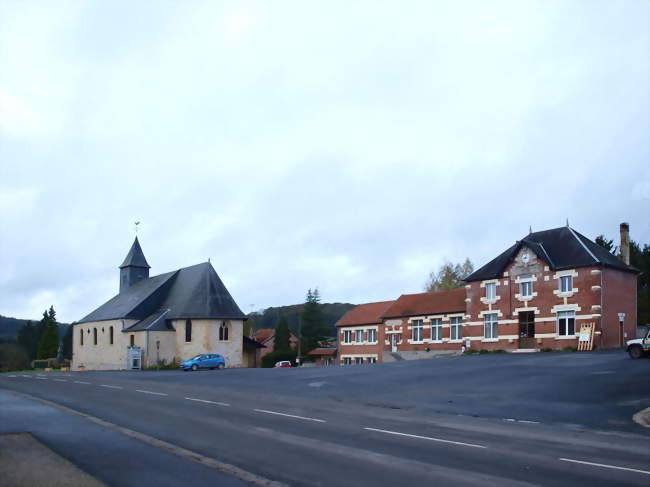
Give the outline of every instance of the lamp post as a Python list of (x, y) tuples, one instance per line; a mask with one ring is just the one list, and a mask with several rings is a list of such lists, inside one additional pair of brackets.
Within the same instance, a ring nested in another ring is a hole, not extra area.
[(301, 343), (302, 339), (301, 332), (301, 326), (302, 318), (300, 314), (298, 317), (299, 318), (298, 329), (298, 351), (296, 359), (296, 365), (298, 366), (300, 365), (301, 349)]

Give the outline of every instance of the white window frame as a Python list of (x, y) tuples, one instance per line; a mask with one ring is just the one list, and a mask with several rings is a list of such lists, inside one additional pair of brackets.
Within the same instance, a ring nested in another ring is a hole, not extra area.
[(450, 340), (462, 340), (462, 328), (463, 324), (462, 321), (462, 317), (458, 316), (454, 317), (450, 317)]
[[(573, 290), (573, 276), (569, 274), (565, 275), (559, 276), (559, 292), (562, 293), (571, 293)], [(566, 282), (568, 285), (564, 286)]]
[(484, 315), (484, 339), (498, 339), (498, 313), (490, 313)]
[(442, 341), (442, 318), (432, 318), (431, 321), (431, 340), (437, 342)]
[(424, 328), (422, 319), (412, 320), (412, 341), (415, 342), (423, 342), (423, 330)]
[[(557, 336), (562, 337), (571, 337), (575, 336), (576, 323), (575, 314), (575, 310), (568, 310), (566, 311), (558, 311), (556, 321), (556, 330)], [(569, 319), (573, 318), (573, 333), (571, 334), (568, 333), (568, 329)], [(565, 333), (561, 334), (560, 321), (565, 321), (564, 325)]]
[(364, 330), (356, 330), (355, 333), (355, 343), (360, 344), (364, 343)]
[(367, 362), (368, 364), (372, 364), (376, 363), (377, 360), (376, 357), (367, 357)]
[(352, 331), (350, 330), (344, 330), (344, 339), (343, 343), (346, 344), (351, 344), (352, 342)]
[(355, 357), (355, 365), (363, 365), (364, 361), (364, 358), (362, 357)]
[(485, 293), (486, 291), (485, 298), (488, 300), (495, 300), (497, 296), (496, 293), (496, 284), (495, 282), (485, 283)]
[[(534, 290), (533, 289), (533, 279), (531, 278), (520, 279), (520, 296), (523, 298), (532, 298)], [(527, 293), (523, 292), (526, 290), (530, 291)]]
[(351, 362), (351, 357), (344, 357), (343, 360), (343, 365), (351, 365), (352, 361)]
[(377, 330), (373, 329), (369, 329), (368, 332), (368, 342), (371, 343), (376, 343), (377, 341)]

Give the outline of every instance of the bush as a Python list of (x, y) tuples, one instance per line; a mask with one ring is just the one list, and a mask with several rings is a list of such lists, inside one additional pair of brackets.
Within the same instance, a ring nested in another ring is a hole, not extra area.
[(486, 354), (490, 353), (490, 351), (485, 349), (481, 349), (479, 352), (479, 354)]
[(27, 352), (21, 347), (15, 344), (6, 343), (4, 344), (0, 344), (0, 371), (20, 370), (29, 369), (30, 367), (30, 361)]
[(269, 368), (273, 367), (276, 362), (286, 360), (291, 361), (294, 366), (297, 354), (296, 350), (283, 350), (271, 352), (263, 356), (261, 362), (261, 366), (264, 368)]
[(164, 359), (160, 360), (154, 365), (147, 366), (145, 370), (174, 370), (180, 368), (174, 357), (174, 359), (168, 363)]
[(555, 350), (551, 348), (544, 348), (540, 350), (542, 351), (540, 352), (552, 352)]
[(464, 351), (464, 354), (470, 355), (473, 354), (478, 354), (479, 352), (478, 350), (472, 349), (468, 349)]
[(573, 352), (577, 351), (577, 347), (573, 347), (570, 346), (566, 347), (565, 347), (561, 350), (569, 352)]

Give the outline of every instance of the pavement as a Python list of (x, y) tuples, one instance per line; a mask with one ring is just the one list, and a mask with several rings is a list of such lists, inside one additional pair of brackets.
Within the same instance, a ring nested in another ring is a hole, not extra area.
[[(63, 457), (108, 485), (179, 484), (173, 472), (192, 463), (199, 468), (195, 475), (224, 474), (190, 458), (208, 458), (267, 480), (292, 485), (428, 485), (432, 483), (468, 485), (646, 485), (650, 479), (650, 430), (634, 422), (631, 416), (650, 405), (650, 360), (631, 360), (621, 351), (607, 352), (480, 355), (363, 366), (284, 369), (228, 369), (221, 371), (188, 372), (174, 371), (144, 372), (21, 373), (0, 374), (1, 399), (24, 400), (48, 408), (76, 423), (63, 429), (76, 438), (69, 441), (63, 431), (53, 437), (52, 423), (0, 404), (0, 431), (29, 431)], [(177, 447), (185, 456), (124, 435), (119, 428)], [(133, 448), (148, 450), (147, 455), (124, 453), (123, 442), (137, 442)], [(69, 408), (88, 417), (38, 403), (38, 398)], [(16, 399), (11, 390), (34, 397)], [(87, 417), (104, 422), (104, 429)], [(93, 448), (77, 447), (91, 441)], [(170, 468), (174, 462), (181, 462), (183, 467)], [(237, 475), (226, 478), (241, 483)]]

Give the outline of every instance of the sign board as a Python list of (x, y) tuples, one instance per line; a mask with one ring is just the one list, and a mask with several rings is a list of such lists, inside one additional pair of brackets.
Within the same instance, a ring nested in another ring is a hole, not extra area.
[(586, 332), (587, 333), (580, 333), (579, 337), (579, 341), (582, 342), (588, 342), (590, 339), (590, 333)]
[(595, 323), (593, 322), (582, 324), (580, 330), (577, 351), (589, 351), (593, 349), (593, 340), (595, 328)]
[(618, 316), (619, 322), (623, 323), (622, 322), (624, 321), (625, 317), (625, 313), (618, 313)]

